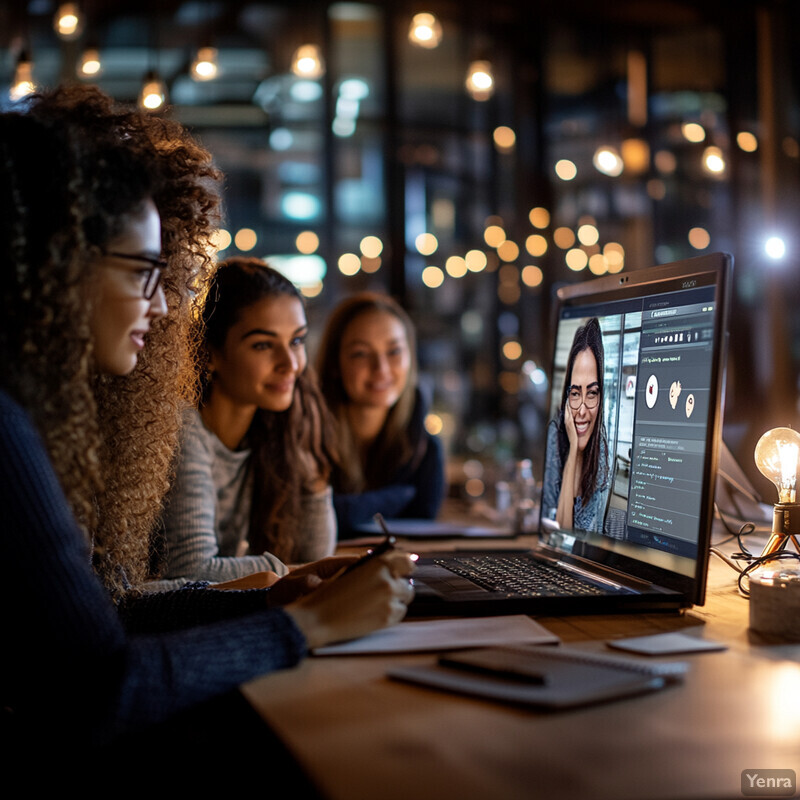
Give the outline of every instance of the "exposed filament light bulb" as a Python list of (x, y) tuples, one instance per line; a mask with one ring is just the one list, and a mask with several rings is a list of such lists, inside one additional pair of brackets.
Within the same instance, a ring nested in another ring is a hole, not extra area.
[(754, 455), (756, 465), (761, 473), (775, 485), (778, 492), (779, 504), (796, 503), (796, 487), (798, 458), (800, 454), (800, 433), (790, 428), (780, 427), (766, 432), (759, 440), (756, 446)]

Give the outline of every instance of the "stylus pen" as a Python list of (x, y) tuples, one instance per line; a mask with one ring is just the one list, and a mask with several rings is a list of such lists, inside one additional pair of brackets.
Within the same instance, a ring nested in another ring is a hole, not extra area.
[(378, 545), (356, 561), (349, 565), (345, 570), (343, 574), (345, 574), (360, 566), (366, 562), (394, 548), (397, 539), (389, 532), (382, 515), (377, 514), (373, 517), (380, 526), (385, 534), (385, 539)]

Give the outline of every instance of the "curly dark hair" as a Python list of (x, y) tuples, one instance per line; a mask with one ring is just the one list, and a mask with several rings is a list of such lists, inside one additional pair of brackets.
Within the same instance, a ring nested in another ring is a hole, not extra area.
[[(0, 113), (0, 384), (29, 411), (43, 438), (67, 498), (92, 547), (95, 568), (115, 597), (147, 578), (150, 538), (168, 487), (183, 407), (194, 398), (192, 299), (213, 268), (210, 238), (218, 223), (218, 175), (208, 154), (180, 124), (119, 105), (94, 87), (71, 86), (33, 97), (22, 112)], [(138, 213), (151, 197), (161, 217), (163, 258), (169, 263), (162, 280), (169, 314), (153, 322), (146, 346), (130, 376), (101, 375), (95, 368), (89, 325), (95, 264), (107, 243), (121, 232), (129, 215)]]
[(567, 362), (557, 430), (559, 452), (561, 463), (565, 463), (569, 453), (569, 440), (564, 420), (569, 392), (571, 387), (574, 363), (579, 353), (588, 350), (593, 354), (597, 367), (599, 395), (597, 416), (594, 428), (585, 449), (580, 480), (580, 488), (583, 507), (591, 499), (598, 486), (604, 486), (608, 479), (608, 463), (603, 461), (603, 453), (607, 453), (607, 437), (604, 419), (604, 350), (600, 325), (598, 318), (591, 318), (575, 332)]
[[(316, 473), (327, 479), (334, 464), (338, 463), (334, 421), (319, 390), (313, 368), (308, 365), (297, 380), (291, 406), (282, 412), (260, 410), (256, 412), (246, 438), (251, 451), (248, 468), (252, 470), (254, 486), (252, 497), (248, 538), (251, 553), (269, 551), (288, 563), (297, 562), (303, 543), (296, 541), (297, 521), (301, 513), (301, 497), (311, 477), (304, 467), (306, 460), (299, 455), (308, 453), (316, 466)], [(198, 368), (201, 384), (201, 402), (208, 398), (214, 380), (207, 367), (211, 349), (220, 350), (224, 347), (228, 331), (238, 320), (244, 309), (268, 297), (284, 296), (297, 299), (304, 307), (304, 298), (290, 280), (257, 258), (238, 257), (220, 263), (203, 306), (201, 318), (203, 341)]]
[[(424, 427), (412, 425), (417, 397), (417, 374), (416, 337), (413, 323), (405, 310), (389, 295), (371, 292), (360, 292), (343, 300), (330, 315), (320, 343), (317, 359), (317, 368), (322, 392), (337, 421), (341, 456), (341, 468), (334, 471), (334, 490), (342, 492), (360, 492), (385, 486), (393, 480), (399, 466), (410, 462), (419, 463), (427, 446)], [(350, 401), (341, 376), (340, 353), (344, 333), (349, 324), (363, 314), (375, 311), (385, 312), (397, 318), (403, 326), (409, 348), (410, 364), (406, 386), (389, 413), (377, 438), (368, 451), (365, 464), (361, 458), (347, 418), (347, 407)]]

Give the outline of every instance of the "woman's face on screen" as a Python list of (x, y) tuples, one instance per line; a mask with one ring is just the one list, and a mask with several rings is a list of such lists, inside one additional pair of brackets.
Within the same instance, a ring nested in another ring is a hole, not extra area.
[[(584, 451), (594, 430), (599, 410), (599, 393), (600, 389), (597, 363), (591, 349), (584, 349), (576, 356), (573, 366), (570, 384), (571, 388), (569, 393), (573, 398), (571, 406), (569, 402), (565, 413), (572, 413), (578, 440), (578, 451)], [(577, 408), (571, 407), (577, 404)]]

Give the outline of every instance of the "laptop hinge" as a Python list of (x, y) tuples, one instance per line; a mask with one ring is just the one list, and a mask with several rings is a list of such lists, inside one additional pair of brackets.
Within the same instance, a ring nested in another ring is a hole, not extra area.
[[(541, 544), (534, 550), (537, 554), (554, 564), (588, 578), (603, 582), (615, 587), (624, 587), (642, 590), (654, 588), (661, 589), (658, 585), (631, 575), (597, 563), (587, 561), (576, 555), (567, 555), (551, 549), (546, 545)], [(582, 562), (587, 566), (581, 566)]]

